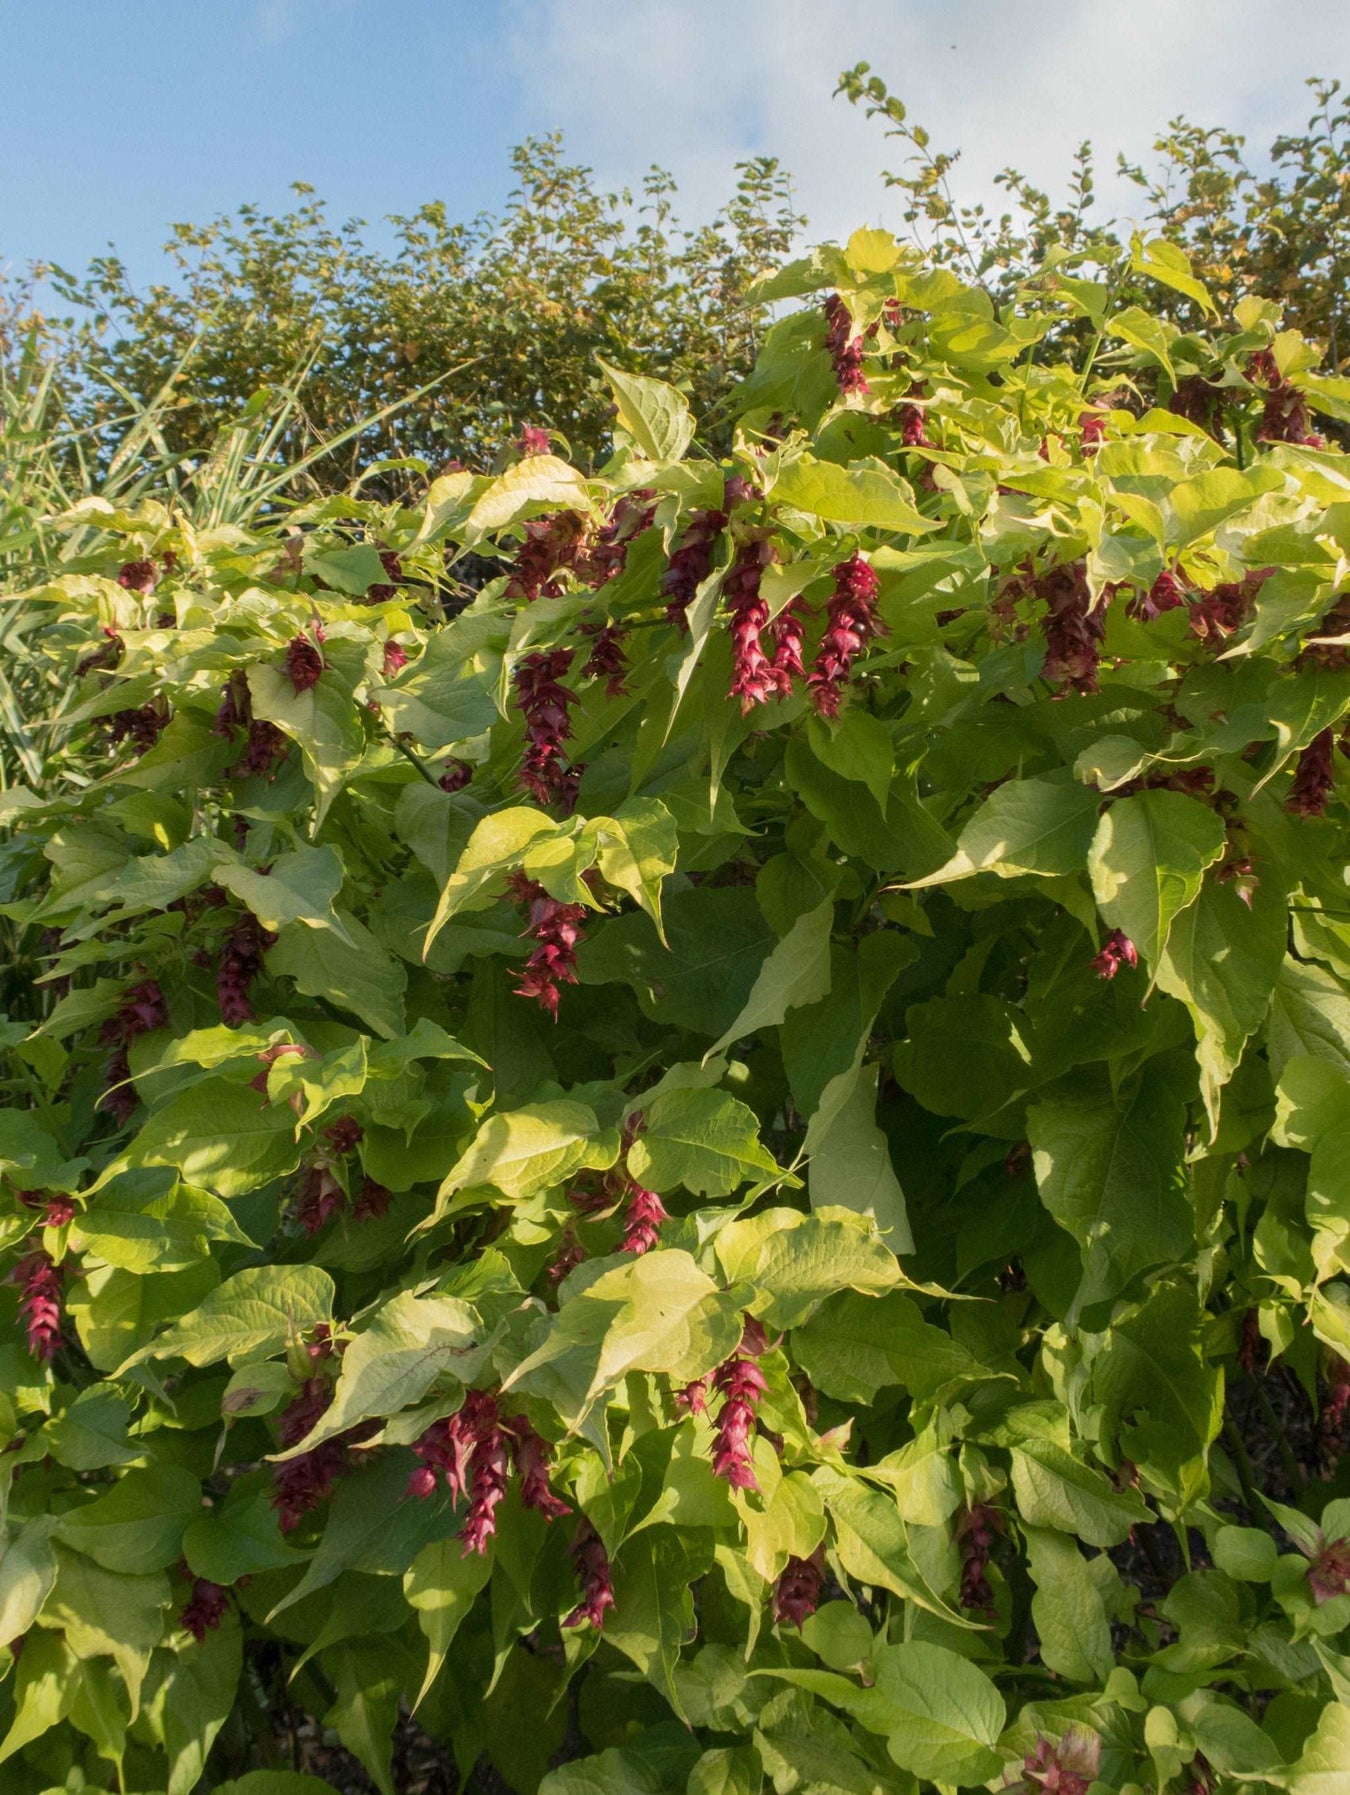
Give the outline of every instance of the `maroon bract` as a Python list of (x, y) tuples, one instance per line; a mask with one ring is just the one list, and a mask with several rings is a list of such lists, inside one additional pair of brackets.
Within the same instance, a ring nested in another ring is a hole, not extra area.
[(773, 647), (772, 664), (773, 673), (778, 685), (778, 695), (781, 699), (790, 693), (793, 680), (805, 676), (802, 654), (805, 635), (806, 609), (801, 599), (793, 598), (774, 620), (771, 626), (771, 635)]
[(364, 1131), (361, 1125), (353, 1116), (341, 1116), (328, 1125), (324, 1131), (329, 1150), (334, 1155), (340, 1156), (351, 1152), (360, 1144), (364, 1137)]
[(261, 971), (264, 952), (276, 944), (277, 935), (262, 926), (251, 912), (243, 915), (226, 936), (217, 966), (216, 985), (222, 1020), (228, 1027), (239, 1027), (255, 1018), (250, 996), (252, 983)]
[(515, 1471), (520, 1479), (520, 1496), (523, 1506), (542, 1513), (549, 1522), (572, 1512), (570, 1506), (552, 1490), (549, 1479), (552, 1449), (522, 1416), (504, 1423)]
[(366, 1173), (353, 1204), (353, 1219), (357, 1222), (381, 1219), (388, 1211), (392, 1200), (391, 1191)]
[(44, 1226), (50, 1228), (60, 1228), (72, 1221), (77, 1213), (77, 1205), (71, 1196), (64, 1194), (58, 1194), (47, 1199), (44, 1209)]
[(313, 1164), (304, 1168), (300, 1174), (293, 1210), (295, 1221), (304, 1233), (311, 1236), (319, 1232), (344, 1206), (345, 1194), (331, 1167), (325, 1164)]
[(230, 741), (237, 731), (248, 727), (252, 721), (251, 696), (246, 677), (242, 671), (234, 671), (222, 690), (222, 698), (212, 724), (212, 733)]
[(846, 303), (838, 293), (827, 296), (823, 307), (826, 323), (826, 343), (841, 395), (866, 395), (870, 389), (863, 372), (863, 344), (861, 335), (855, 332), (853, 320)]
[(984, 1613), (993, 1612), (994, 1601), (987, 1577), (992, 1548), (1000, 1527), (998, 1512), (982, 1504), (965, 1510), (956, 1530), (957, 1545), (961, 1556), (961, 1574), (960, 1601), (963, 1608)]
[(243, 755), (230, 771), (233, 777), (261, 776), (269, 777), (278, 763), (285, 758), (290, 746), (289, 738), (271, 722), (251, 721)]
[(1121, 930), (1112, 930), (1100, 951), (1091, 959), (1091, 966), (1099, 978), (1107, 981), (1114, 980), (1123, 965), (1133, 969), (1138, 965), (1138, 951), (1134, 943)]
[(536, 1000), (548, 1015), (557, 1019), (560, 983), (577, 984), (576, 947), (585, 937), (581, 926), (587, 916), (586, 906), (553, 900), (540, 884), (517, 872), (508, 881), (514, 901), (527, 907), (527, 925), (523, 935), (537, 943), (517, 975), (517, 994)]
[(199, 1644), (203, 1642), (207, 1634), (220, 1626), (229, 1610), (229, 1597), (225, 1588), (205, 1578), (196, 1578), (193, 1582), (189, 1600), (179, 1617), (180, 1624), (190, 1633)]
[[(274, 1466), (271, 1503), (278, 1513), (281, 1532), (292, 1532), (302, 1519), (327, 1499), (348, 1462), (343, 1436), (334, 1436), (306, 1452)], [(278, 1435), (283, 1449), (295, 1446), (310, 1433), (332, 1403), (333, 1384), (323, 1375), (308, 1378), (278, 1419)]]
[(662, 591), (666, 601), (666, 616), (683, 634), (687, 629), (687, 610), (699, 587), (711, 572), (714, 546), (728, 519), (725, 510), (705, 510), (693, 512), (677, 549), (672, 554), (662, 582)]
[(1347, 1447), (1347, 1422), (1350, 1417), (1350, 1363), (1333, 1353), (1329, 1367), (1318, 1420), (1318, 1439), (1324, 1474), (1329, 1478), (1333, 1476)]
[(1091, 411), (1085, 411), (1079, 415), (1080, 449), (1085, 457), (1096, 453), (1104, 440), (1107, 420), (1102, 413)]
[(462, 759), (452, 758), (444, 764), (437, 782), (441, 790), (453, 794), (464, 789), (472, 781), (474, 770), (472, 764)]
[(611, 514), (586, 558), (584, 573), (589, 585), (599, 588), (624, 570), (631, 542), (651, 525), (655, 512), (655, 505), (650, 502), (653, 496), (649, 490), (639, 489), (618, 499)]
[(660, 1199), (656, 1193), (635, 1184), (630, 1189), (624, 1219), (624, 1230), (619, 1250), (641, 1255), (656, 1245), (661, 1225), (668, 1218)]
[(587, 521), (579, 512), (562, 511), (545, 518), (530, 520), (523, 525), (524, 539), (511, 572), (505, 592), (506, 598), (531, 602), (541, 597), (558, 596), (563, 589), (557, 575), (576, 568), (584, 555)]
[(325, 669), (325, 664), (319, 649), (303, 636), (297, 635), (288, 645), (285, 661), (285, 673), (297, 695), (316, 687)]
[(1250, 359), (1246, 370), (1248, 379), (1258, 386), (1265, 386), (1267, 394), (1261, 422), (1256, 433), (1257, 441), (1290, 443), (1319, 449), (1325, 446), (1324, 438), (1311, 431), (1306, 395), (1283, 375), (1272, 352), (1268, 349), (1256, 352)]
[(160, 576), (156, 563), (150, 559), (141, 559), (126, 563), (119, 569), (116, 582), (125, 589), (147, 596), (153, 593)]
[(739, 700), (743, 716), (759, 704), (790, 689), (790, 681), (778, 672), (764, 651), (762, 634), (769, 621), (769, 607), (761, 592), (763, 573), (776, 556), (772, 545), (766, 541), (751, 541), (741, 546), (724, 585), (724, 595), (730, 615), (733, 665), (729, 696)]
[(1129, 610), (1130, 615), (1146, 621), (1151, 621), (1166, 612), (1181, 607), (1185, 602), (1185, 592), (1180, 575), (1172, 570), (1163, 569), (1154, 580), (1147, 594), (1131, 603)]
[(99, 1104), (123, 1125), (134, 1112), (138, 1101), (131, 1077), (128, 1049), (132, 1041), (142, 1034), (168, 1025), (169, 1017), (162, 992), (156, 980), (143, 980), (124, 993), (117, 1012), (100, 1026), (100, 1043), (114, 1048), (105, 1068), (105, 1089)]
[(396, 640), (390, 639), (384, 643), (382, 669), (385, 680), (393, 679), (408, 663), (409, 657), (406, 650)]
[(1324, 1544), (1317, 1557), (1310, 1562), (1307, 1575), (1314, 1603), (1319, 1606), (1339, 1596), (1350, 1594), (1350, 1538), (1338, 1538)]
[(564, 746), (572, 734), (569, 707), (579, 701), (576, 693), (559, 683), (572, 665), (574, 650), (565, 648), (528, 654), (518, 663), (513, 676), (518, 702), (526, 720), (525, 749), (519, 776), (520, 785), (542, 806), (566, 797)]
[(525, 425), (516, 441), (517, 453), (524, 458), (551, 453), (551, 439), (548, 430), (539, 426)]
[(1301, 751), (1292, 783), (1285, 799), (1285, 808), (1292, 814), (1306, 818), (1319, 817), (1324, 814), (1334, 786), (1333, 758), (1335, 739), (1333, 729), (1325, 729)]
[(169, 709), (162, 699), (154, 699), (139, 708), (122, 710), (112, 714), (107, 720), (110, 743), (115, 746), (128, 741), (139, 758), (154, 747), (170, 719)]
[(768, 1386), (756, 1360), (768, 1345), (759, 1323), (746, 1317), (740, 1349), (718, 1368), (711, 1379), (712, 1387), (725, 1399), (716, 1419), (712, 1471), (736, 1489), (758, 1489), (750, 1447), (759, 1402)]
[(1083, 695), (1096, 691), (1101, 642), (1105, 634), (1104, 607), (1093, 608), (1083, 563), (1076, 562), (1051, 569), (1034, 582), (1034, 590), (1046, 602), (1047, 610), (1041, 624), (1048, 648), (1041, 676), (1053, 684), (1061, 684)]
[(583, 1518), (569, 1552), (575, 1566), (582, 1598), (560, 1624), (567, 1629), (588, 1623), (602, 1629), (607, 1611), (614, 1606), (615, 1601), (608, 1555), (600, 1537), (589, 1520)]
[(819, 1547), (808, 1559), (791, 1556), (775, 1584), (772, 1600), (773, 1617), (777, 1624), (800, 1627), (818, 1608), (825, 1580), (823, 1547)]
[(123, 640), (114, 626), (104, 624), (99, 627), (108, 641), (78, 663), (75, 670), (75, 677), (78, 681), (91, 671), (110, 671), (118, 665), (124, 652)]
[(627, 691), (628, 658), (623, 645), (627, 632), (622, 626), (611, 622), (597, 628), (583, 629), (592, 636), (592, 646), (589, 656), (582, 669), (582, 679), (605, 679), (607, 696), (622, 697)]
[(827, 606), (826, 628), (808, 677), (808, 693), (817, 714), (828, 719), (837, 717), (854, 662), (872, 638), (885, 633), (885, 626), (874, 612), (880, 585), (873, 568), (857, 553), (847, 561), (837, 564), (833, 570), (834, 588)]
[(1086, 1795), (1100, 1768), (1101, 1742), (1100, 1737), (1081, 1726), (1070, 1726), (1057, 1746), (1044, 1735), (1038, 1736), (1033, 1750), (1024, 1758), (1022, 1788), (1032, 1795), (1037, 1788), (1045, 1791), (1045, 1795)]
[(16, 1285), (20, 1291), (19, 1310), (23, 1321), (29, 1351), (40, 1363), (50, 1362), (61, 1340), (63, 1268), (54, 1263), (46, 1252), (40, 1249), (21, 1259), (11, 1272), (8, 1281)]

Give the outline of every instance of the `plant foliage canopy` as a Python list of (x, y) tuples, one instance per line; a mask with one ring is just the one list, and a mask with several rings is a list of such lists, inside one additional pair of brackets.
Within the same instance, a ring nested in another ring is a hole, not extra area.
[[(783, 269), (753, 296), (780, 309), (752, 372), (720, 400), (734, 446), (718, 458), (678, 389), (612, 363), (609, 458), (579, 471), (538, 431), (499, 473), (448, 472), (409, 506), (344, 495), (224, 522), (145, 496), (28, 518), (45, 570), (23, 591), (23, 654), (68, 692), (49, 775), (4, 790), (0, 898), (10, 941), (3, 1172), (0, 1777), (18, 1795), (68, 1788), (309, 1795), (327, 1784), (275, 1764), (279, 1728), (325, 1726), (385, 1795), (406, 1787), (409, 1740), (436, 1740), (471, 1785), (570, 1795), (1016, 1788), (1212, 1791), (1241, 1783), (1332, 1795), (1350, 1779), (1350, 915), (1342, 738), (1350, 708), (1350, 466), (1318, 427), (1350, 416), (1350, 387), (1255, 297), (1221, 322), (1181, 253), (1159, 240), (1054, 263), (1002, 304), (870, 229)], [(1184, 329), (1132, 295), (1183, 295), (1204, 324)]]

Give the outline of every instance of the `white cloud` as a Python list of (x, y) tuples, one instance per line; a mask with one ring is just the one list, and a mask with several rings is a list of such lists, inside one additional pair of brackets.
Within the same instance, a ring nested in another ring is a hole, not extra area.
[(1056, 194), (1078, 142), (1091, 136), (1098, 151), (1099, 186), (1110, 210), (1130, 211), (1137, 192), (1114, 181), (1115, 152), (1145, 157), (1154, 133), (1176, 114), (1245, 130), (1258, 154), (1280, 129), (1301, 128), (1312, 107), (1303, 78), (1344, 68), (1350, 59), (1350, 9), (1340, 0), (1160, 0), (946, 0), (581, 0), (512, 0), (507, 45), (526, 118), (565, 129), (570, 147), (612, 185), (635, 185), (653, 161), (677, 175), (689, 216), (703, 216), (728, 197), (733, 162), (751, 153), (776, 153), (791, 171), (814, 235), (845, 233), (861, 222), (899, 223), (898, 199), (878, 179), (907, 152), (832, 93), (838, 71), (866, 58), (932, 134), (934, 146), (963, 151), (954, 185), (960, 197), (999, 201), (992, 176), (1010, 163)]

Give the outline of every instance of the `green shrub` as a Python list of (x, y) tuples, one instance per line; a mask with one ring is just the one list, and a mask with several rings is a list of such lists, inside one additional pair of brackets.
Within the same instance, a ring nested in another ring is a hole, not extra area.
[[(449, 473), (411, 510), (331, 497), (267, 525), (89, 502), (44, 526), (71, 553), (26, 594), (25, 651), (76, 691), (61, 720), (104, 770), (4, 794), (3, 905), (17, 948), (4, 1033), (11, 1102), (0, 1123), (7, 1308), (0, 1714), (5, 1795), (81, 1787), (299, 1795), (278, 1756), (336, 1775), (315, 1731), (326, 1727), (388, 1795), (435, 1740), (472, 1787), (587, 1791), (910, 1791), (920, 1784), (1209, 1791), (1243, 1781), (1326, 1795), (1350, 1775), (1350, 1478), (1343, 1449), (1350, 1390), (1350, 955), (1345, 782), (1335, 751), (1350, 704), (1350, 479), (1309, 415), (1347, 416), (1350, 394), (1261, 301), (1191, 333), (1115, 297), (1126, 280), (1209, 301), (1166, 244), (1045, 271), (1005, 310), (867, 230), (768, 281), (762, 302), (826, 294), (773, 326), (754, 374), (725, 398), (736, 450), (710, 459), (676, 390), (613, 370), (614, 453), (588, 478), (545, 450), (492, 475)], [(1094, 341), (1076, 372), (1057, 347), (1086, 319)], [(501, 568), (473, 597), (458, 581), (469, 554)]]

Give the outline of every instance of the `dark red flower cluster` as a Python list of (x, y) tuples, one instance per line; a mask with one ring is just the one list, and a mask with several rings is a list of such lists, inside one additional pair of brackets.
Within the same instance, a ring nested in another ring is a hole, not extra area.
[(1350, 1364), (1338, 1355), (1333, 1355), (1329, 1366), (1319, 1416), (1319, 1446), (1324, 1474), (1330, 1481), (1347, 1449), (1347, 1436), (1350, 1425)]
[(957, 1525), (956, 1540), (961, 1559), (960, 1603), (963, 1608), (988, 1614), (993, 1612), (995, 1604), (987, 1576), (993, 1545), (1000, 1529), (1000, 1519), (997, 1511), (985, 1505), (977, 1505), (966, 1510)]
[(437, 782), (441, 790), (451, 794), (461, 791), (471, 783), (474, 771), (472, 764), (464, 760), (452, 757), (444, 765)]
[(252, 719), (251, 698), (246, 676), (242, 670), (234, 670), (222, 690), (222, 697), (212, 724), (212, 733), (226, 740), (231, 740), (237, 731), (248, 726)]
[(107, 641), (91, 654), (81, 659), (74, 672), (77, 680), (94, 671), (108, 671), (114, 669), (122, 658), (124, 647), (122, 638), (114, 626), (104, 624), (100, 626)]
[(824, 1548), (820, 1547), (807, 1559), (791, 1556), (776, 1582), (772, 1597), (773, 1618), (776, 1624), (800, 1627), (818, 1608), (825, 1581)]
[(515, 447), (520, 457), (526, 458), (551, 453), (551, 437), (547, 429), (537, 426), (525, 425), (516, 441)]
[(607, 696), (622, 697), (627, 692), (626, 679), (629, 668), (627, 655), (623, 646), (627, 632), (621, 625), (611, 622), (602, 625), (581, 625), (583, 632), (592, 638), (591, 652), (582, 669), (582, 679), (605, 679)]
[(854, 329), (853, 319), (844, 300), (837, 292), (827, 296), (823, 306), (826, 323), (826, 343), (840, 392), (844, 396), (866, 394), (870, 389), (863, 372), (863, 338)]
[(382, 661), (382, 673), (386, 681), (393, 679), (408, 664), (409, 656), (401, 644), (391, 638), (384, 643)]
[(1223, 414), (1224, 390), (1221, 385), (1198, 374), (1182, 376), (1167, 404), (1167, 409), (1199, 426), (1211, 435), (1217, 435)]
[(790, 676), (775, 665), (777, 649), (772, 660), (764, 651), (764, 634), (769, 622), (769, 607), (761, 592), (763, 573), (776, 557), (772, 543), (754, 539), (742, 544), (727, 575), (723, 594), (730, 614), (733, 666), (729, 696), (740, 700), (742, 715), (771, 698), (786, 696), (791, 688)]
[(325, 663), (318, 647), (301, 635), (296, 635), (288, 645), (285, 661), (285, 673), (297, 695), (315, 687), (325, 669)]
[(164, 700), (158, 697), (137, 708), (120, 710), (107, 718), (110, 745), (119, 747), (123, 741), (129, 742), (136, 756), (140, 757), (153, 748), (170, 720), (171, 713)]
[(588, 584), (596, 589), (623, 572), (631, 542), (651, 525), (655, 514), (652, 491), (639, 489), (619, 498), (586, 559), (584, 574)]
[(1256, 435), (1258, 441), (1291, 443), (1319, 449), (1325, 446), (1323, 437), (1311, 431), (1307, 401), (1304, 393), (1283, 376), (1272, 350), (1266, 349), (1252, 354), (1247, 367), (1247, 378), (1254, 384), (1267, 389), (1262, 419)]
[(535, 999), (548, 1014), (556, 1020), (559, 1001), (559, 983), (577, 984), (576, 947), (585, 937), (581, 926), (587, 915), (585, 906), (555, 900), (537, 883), (518, 871), (508, 881), (510, 894), (518, 904), (527, 907), (527, 925), (522, 934), (537, 943), (517, 975), (517, 994)]
[(546, 1276), (551, 1284), (558, 1285), (579, 1265), (587, 1258), (585, 1249), (571, 1224), (564, 1226), (556, 1256), (547, 1269)]
[[(339, 1476), (347, 1467), (347, 1445), (356, 1435), (353, 1430), (321, 1442), (310, 1450), (274, 1466), (271, 1503), (278, 1513), (282, 1533), (292, 1532), (302, 1519), (329, 1497)], [(317, 1375), (305, 1380), (299, 1391), (278, 1419), (278, 1438), (283, 1449), (298, 1445), (312, 1430), (332, 1403), (334, 1386), (327, 1376)]]
[(910, 449), (932, 447), (926, 432), (926, 418), (922, 407), (911, 400), (899, 407), (896, 420), (901, 433), (903, 448)]
[(1144, 621), (1152, 621), (1164, 613), (1183, 606), (1186, 602), (1186, 594), (1180, 569), (1175, 571), (1164, 568), (1155, 579), (1145, 595), (1136, 595), (1127, 608), (1129, 616)]
[(229, 1596), (224, 1587), (204, 1578), (196, 1578), (193, 1582), (189, 1600), (179, 1616), (179, 1622), (199, 1644), (203, 1642), (207, 1634), (220, 1626), (229, 1610)]
[(384, 550), (379, 552), (379, 558), (387, 581), (374, 584), (368, 588), (364, 596), (364, 602), (369, 605), (393, 602), (398, 596), (398, 589), (405, 577), (400, 558), (396, 551)]
[(1192, 599), (1190, 611), (1191, 631), (1203, 641), (1219, 646), (1248, 621), (1254, 613), (1257, 595), (1262, 585), (1274, 572), (1272, 567), (1250, 572), (1240, 581), (1222, 583), (1209, 591), (1196, 594)]
[(43, 1210), (43, 1227), (58, 1228), (69, 1223), (78, 1211), (74, 1198), (65, 1193), (50, 1195), (40, 1191), (17, 1190), (15, 1194), (20, 1203), (30, 1209)]
[(1285, 808), (1292, 814), (1306, 818), (1319, 817), (1324, 814), (1334, 786), (1334, 761), (1335, 735), (1332, 728), (1321, 731), (1300, 753), (1293, 780), (1285, 799)]
[(303, 1168), (300, 1174), (293, 1207), (294, 1220), (306, 1235), (316, 1235), (345, 1205), (345, 1193), (330, 1164), (325, 1161), (318, 1161)]
[(154, 590), (160, 578), (159, 570), (155, 561), (151, 559), (141, 559), (126, 563), (119, 569), (116, 582), (125, 589), (148, 597)]
[(1112, 930), (1101, 949), (1091, 960), (1091, 965), (1099, 979), (1110, 981), (1114, 979), (1123, 965), (1133, 969), (1138, 965), (1138, 951), (1134, 943), (1120, 930)]
[(687, 611), (699, 587), (711, 572), (713, 551), (717, 538), (726, 526), (728, 519), (726, 510), (703, 510), (692, 513), (678, 547), (672, 554), (662, 582), (662, 591), (666, 601), (666, 617), (683, 633), (687, 631)]
[(101, 1025), (99, 1043), (114, 1048), (105, 1068), (105, 1091), (99, 1102), (121, 1125), (128, 1121), (136, 1108), (137, 1098), (131, 1079), (128, 1050), (132, 1041), (142, 1034), (169, 1024), (168, 1010), (161, 990), (156, 980), (148, 979), (130, 988), (124, 993), (117, 1012)]
[(540, 804), (575, 802), (575, 776), (580, 770), (567, 767), (562, 751), (572, 732), (569, 707), (579, 701), (577, 694), (560, 683), (572, 664), (574, 652), (570, 647), (528, 654), (518, 664), (513, 675), (518, 701), (526, 720), (524, 756), (518, 778), (522, 787)]
[(1350, 1594), (1350, 1538), (1341, 1537), (1324, 1543), (1317, 1557), (1310, 1562), (1307, 1575), (1314, 1602), (1319, 1606), (1341, 1595)]
[(23, 1257), (10, 1272), (9, 1279), (20, 1291), (19, 1310), (24, 1324), (28, 1348), (33, 1357), (43, 1363), (50, 1362), (60, 1342), (62, 1319), (61, 1303), (64, 1272), (62, 1267), (54, 1263), (46, 1252), (40, 1249)]
[(240, 729), (248, 731), (243, 756), (230, 770), (231, 777), (270, 776), (275, 765), (288, 753), (289, 740), (274, 724), (253, 720), (250, 694), (246, 677), (241, 671), (235, 671), (227, 682), (212, 725), (212, 733), (231, 741)]
[[(314, 1235), (347, 1206), (346, 1188), (336, 1174), (336, 1162), (353, 1153), (364, 1137), (362, 1126), (352, 1116), (342, 1116), (326, 1127), (324, 1146), (300, 1174), (293, 1211), (295, 1220), (306, 1234)], [(388, 1211), (392, 1193), (366, 1174), (351, 1209), (356, 1222), (379, 1218)]]
[(391, 1191), (369, 1175), (365, 1173), (353, 1205), (353, 1219), (358, 1222), (381, 1219), (388, 1211), (392, 1198)]
[(1096, 691), (1101, 641), (1106, 630), (1102, 610), (1093, 608), (1082, 561), (1051, 568), (1034, 583), (1034, 590), (1046, 602), (1047, 610), (1041, 624), (1048, 648), (1041, 676), (1051, 683), (1063, 685), (1083, 694)]
[(615, 1602), (609, 1559), (602, 1541), (589, 1520), (583, 1517), (569, 1552), (575, 1567), (582, 1598), (561, 1623), (563, 1627), (572, 1628), (589, 1623), (598, 1629), (603, 1627), (605, 1615)]
[(769, 1347), (762, 1326), (754, 1319), (746, 1316), (740, 1348), (714, 1372), (711, 1386), (725, 1399), (716, 1419), (712, 1467), (714, 1474), (726, 1480), (733, 1488), (758, 1489), (750, 1447), (759, 1403), (768, 1386), (756, 1360)]
[(569, 570), (576, 570), (585, 558), (587, 520), (576, 511), (560, 511), (547, 517), (528, 521), (523, 525), (524, 539), (510, 574), (505, 594), (508, 599), (532, 602), (541, 597), (557, 597), (563, 589), (557, 575)]
[(838, 716), (842, 697), (854, 662), (872, 638), (885, 633), (887, 628), (876, 615), (875, 607), (879, 589), (877, 575), (861, 555), (856, 554), (847, 561), (837, 564), (833, 570), (834, 588), (827, 605), (826, 628), (807, 680), (809, 696), (818, 714), (830, 720)]
[[(1350, 668), (1350, 594), (1339, 598), (1323, 616), (1300, 650), (1294, 662), (1295, 667), (1301, 670), (1308, 667), (1338, 671)], [(1274, 570), (1266, 570), (1262, 579)]]
[(1031, 1795), (1039, 1788), (1047, 1795), (1086, 1795), (1100, 1768), (1101, 1739), (1083, 1727), (1073, 1726), (1068, 1729), (1058, 1746), (1044, 1735), (1038, 1736), (1034, 1749), (1024, 1758), (1022, 1789)]
[(620, 1244), (620, 1251), (642, 1255), (657, 1244), (660, 1228), (668, 1218), (660, 1199), (655, 1193), (630, 1181), (624, 1220), (624, 1230)]
[(1259, 1369), (1263, 1343), (1259, 1322), (1259, 1311), (1255, 1308), (1249, 1308), (1244, 1315), (1241, 1327), (1238, 1360), (1241, 1369), (1249, 1376), (1255, 1376)]
[(1079, 416), (1078, 421), (1081, 453), (1085, 456), (1095, 455), (1104, 440), (1107, 421), (1106, 415), (1098, 411), (1084, 411)]
[(263, 926), (251, 912), (246, 912), (231, 928), (222, 946), (216, 972), (216, 987), (222, 1020), (228, 1027), (238, 1027), (255, 1019), (250, 996), (252, 983), (261, 971), (264, 953), (276, 943), (277, 935)]
[(519, 1476), (522, 1505), (543, 1513), (549, 1521), (572, 1511), (553, 1491), (549, 1483), (550, 1447), (522, 1416), (503, 1417), (497, 1398), (489, 1391), (469, 1390), (458, 1412), (430, 1425), (413, 1446), (420, 1465), (410, 1476), (406, 1494), (425, 1500), (433, 1494), (442, 1479), (456, 1504), (468, 1496), (468, 1506), (460, 1534), (464, 1555), (484, 1553), (496, 1530), (495, 1511), (506, 1493), (511, 1469)]

